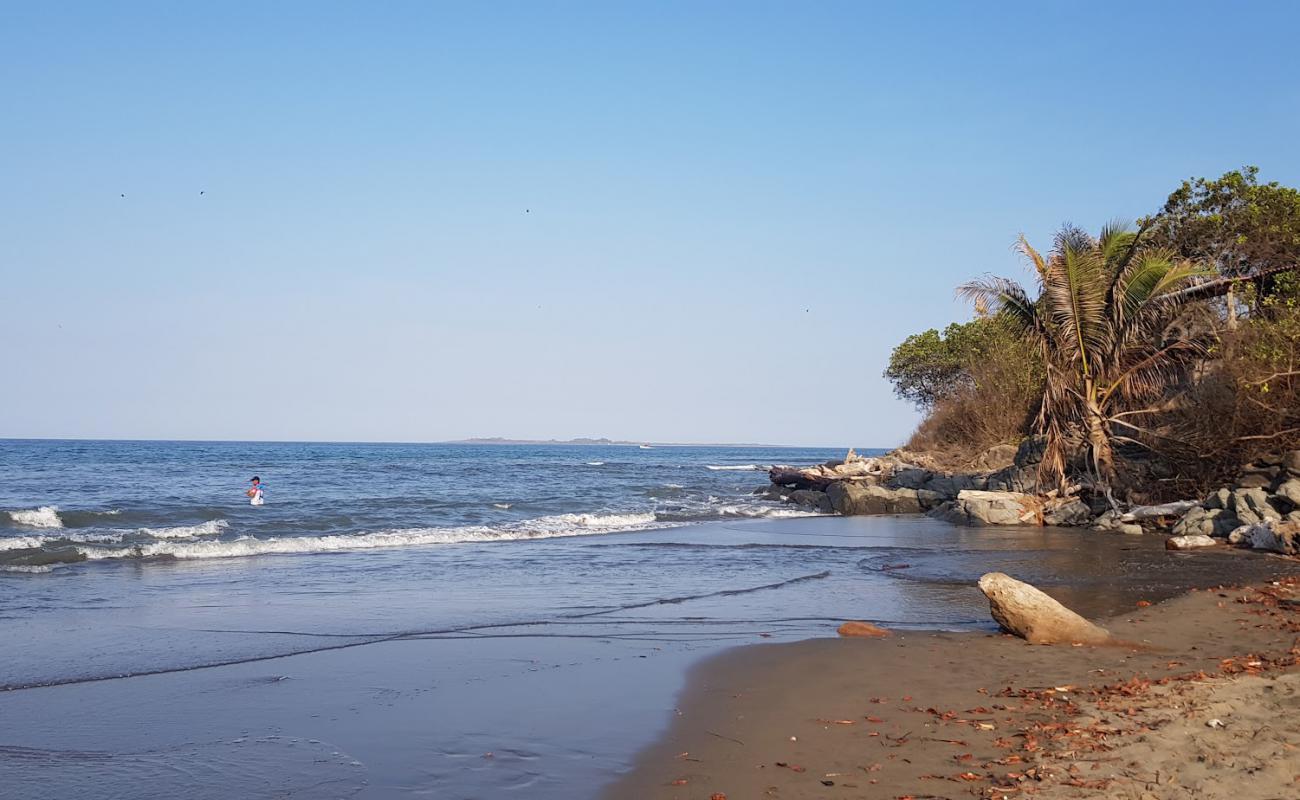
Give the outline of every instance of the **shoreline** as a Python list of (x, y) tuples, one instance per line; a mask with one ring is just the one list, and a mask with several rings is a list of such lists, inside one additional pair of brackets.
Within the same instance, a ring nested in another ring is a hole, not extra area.
[(869, 797), (873, 798), (1042, 797), (1285, 797), (1300, 791), (1300, 630), (1300, 566), (1278, 559), (1280, 580), (1233, 589), (1193, 590), (1104, 621), (1116, 638), (1134, 644), (1093, 647), (1032, 646), (1007, 634), (896, 631), (887, 639), (820, 639), (732, 648), (693, 667), (666, 735), (636, 756), (633, 768), (606, 787), (600, 797), (661, 799)]

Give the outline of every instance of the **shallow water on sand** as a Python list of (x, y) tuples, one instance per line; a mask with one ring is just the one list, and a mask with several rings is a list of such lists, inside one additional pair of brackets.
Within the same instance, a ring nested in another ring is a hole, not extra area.
[(1101, 616), (1193, 586), (1262, 578), (1286, 567), (1279, 561), (1242, 554), (1166, 553), (1157, 538), (1039, 529), (963, 529), (924, 518), (815, 518), (727, 522), (592, 536), (190, 561), (122, 560), (0, 579), (0, 683), (15, 690), (0, 693), (0, 770), (13, 797), (303, 797), (590, 798), (668, 723), (688, 665), (729, 645), (830, 635), (843, 619), (868, 619), (895, 626), (990, 629), (986, 605), (972, 583), (994, 568), (1038, 583), (1087, 614)]

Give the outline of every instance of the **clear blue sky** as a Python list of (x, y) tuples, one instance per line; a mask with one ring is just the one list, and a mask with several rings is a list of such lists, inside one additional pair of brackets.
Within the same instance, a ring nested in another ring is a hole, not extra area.
[(486, 435), (889, 446), (904, 440), (917, 419), (880, 376), (892, 345), (909, 333), (969, 317), (952, 288), (979, 273), (1026, 274), (1009, 247), (1021, 231), (1043, 244), (1066, 219), (1089, 227), (1154, 210), (1181, 179), (1257, 163), (1265, 179), (1300, 185), (1299, 7), (1289, 3), (903, 3), (355, 2), (2, 2), (0, 12), (0, 269), (2, 274), (0, 436), (382, 440), (420, 441)]

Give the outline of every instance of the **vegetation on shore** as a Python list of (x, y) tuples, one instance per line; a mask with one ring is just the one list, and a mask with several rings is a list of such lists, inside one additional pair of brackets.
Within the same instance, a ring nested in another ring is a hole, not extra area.
[(894, 351), (886, 374), (899, 394), (926, 413), (907, 449), (926, 452), (954, 467), (963, 466), (991, 447), (1038, 436), (1045, 442), (1039, 477), (1043, 488), (1078, 486), (1131, 500), (1156, 500), (1203, 491), (1231, 477), (1241, 465), (1268, 453), (1300, 448), (1300, 191), (1274, 183), (1261, 184), (1253, 167), (1212, 179), (1189, 180), (1172, 193), (1159, 211), (1132, 226), (1111, 223), (1096, 236), (1067, 224), (1045, 256), (1021, 237), (1018, 247), (1036, 273), (1036, 294), (1006, 278), (988, 277), (965, 284), (957, 291), (974, 302), (975, 319), (907, 337)]

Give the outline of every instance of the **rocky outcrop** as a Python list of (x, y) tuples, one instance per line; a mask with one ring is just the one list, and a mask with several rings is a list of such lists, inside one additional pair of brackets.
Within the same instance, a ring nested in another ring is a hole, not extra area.
[(1092, 508), (1087, 504), (1075, 497), (1050, 499), (1044, 504), (1042, 518), (1044, 525), (1055, 526), (1081, 526), (1089, 524), (1093, 518)]
[(978, 586), (989, 600), (991, 616), (1003, 629), (1034, 644), (1102, 644), (1110, 640), (1110, 634), (1067, 608), (1032, 585), (1019, 581), (1003, 573), (988, 573), (981, 577)]
[[(1228, 539), (1230, 543), (1248, 546), (1255, 529), (1271, 531), (1276, 524), (1282, 524), (1281, 530), (1286, 531), (1289, 523), (1300, 524), (1300, 468), (1300, 451), (1292, 451), (1277, 458), (1257, 461), (1244, 467), (1235, 486), (1221, 488), (1203, 501), (1190, 506), (1172, 528), (1174, 536), (1208, 536)], [(1260, 541), (1272, 541), (1261, 534)]]
[(790, 492), (787, 499), (790, 503), (824, 513), (831, 513), (834, 509), (832, 504), (826, 492), (807, 489), (800, 489)]
[(914, 489), (892, 489), (884, 486), (844, 481), (832, 484), (828, 488), (826, 494), (834, 511), (843, 515), (867, 515), (919, 513), (923, 510), (920, 492)]
[(1230, 542), (1255, 549), (1295, 556), (1300, 549), (1300, 521), (1296, 522), (1287, 521), (1283, 522), (1271, 521), (1242, 527), (1230, 536)]
[(962, 490), (954, 501), (942, 505), (933, 512), (932, 516), (961, 524), (980, 526), (1028, 525), (1043, 525), (1043, 503), (1037, 497), (1023, 493), (996, 491)]

